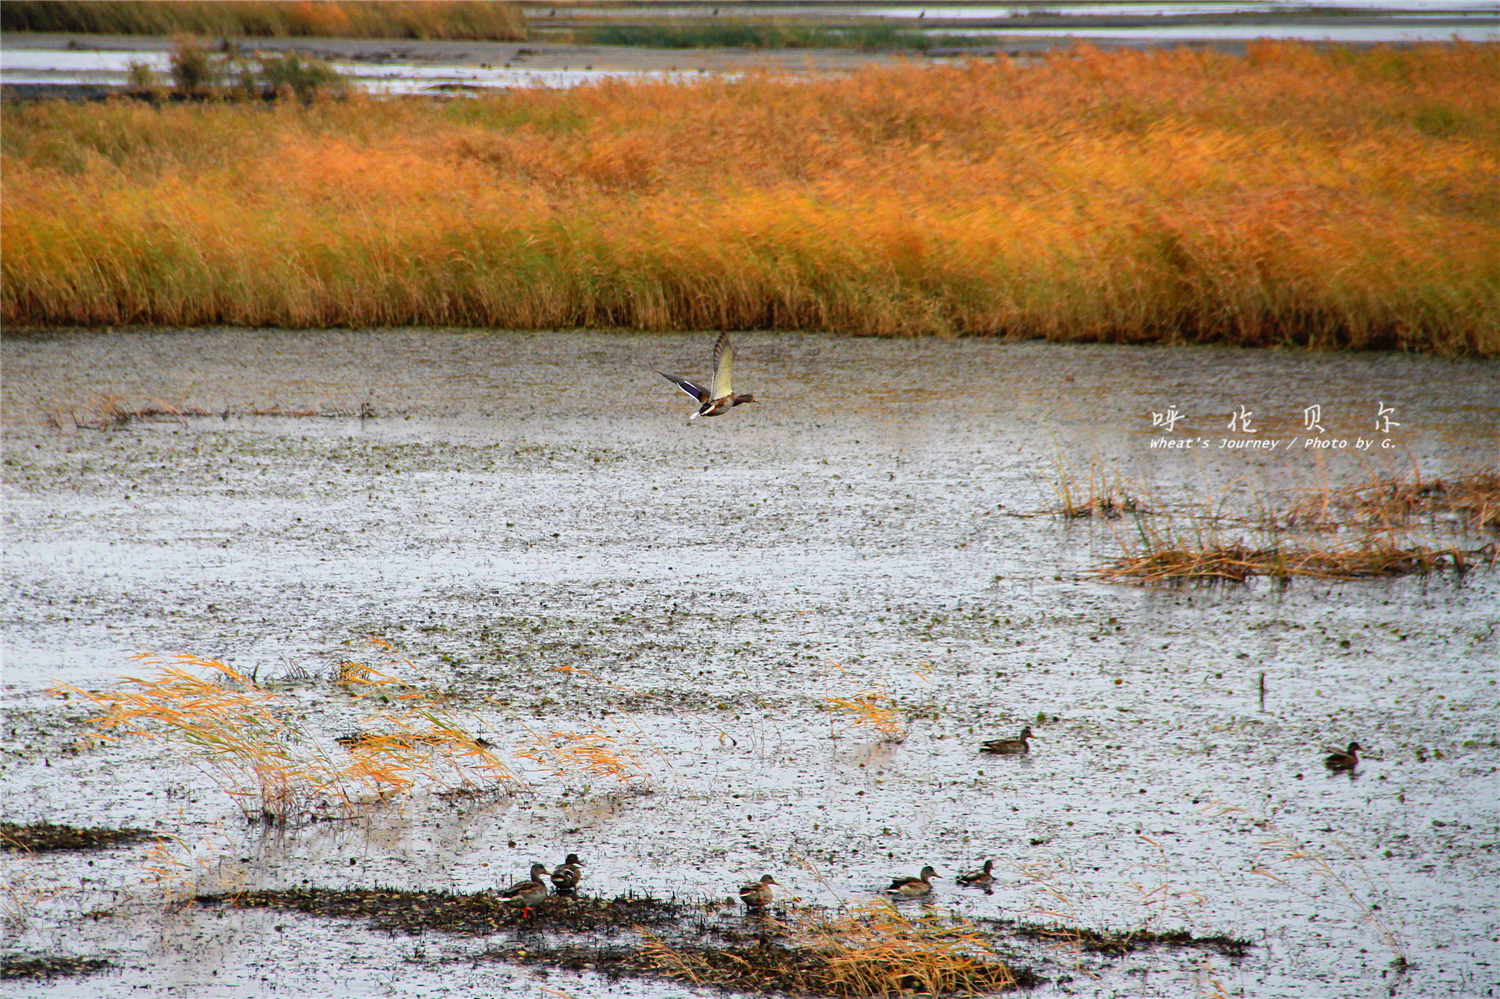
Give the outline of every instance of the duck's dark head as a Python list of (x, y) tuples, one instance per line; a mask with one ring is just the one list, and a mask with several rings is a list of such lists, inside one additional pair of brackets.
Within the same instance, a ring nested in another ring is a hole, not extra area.
[(1350, 742), (1347, 752), (1351, 755), (1364, 750), (1357, 742)]
[(1028, 726), (1024, 727), (1020, 734), (1018, 741), (1023, 741), (1034, 737), (1031, 728)]
[(736, 394), (733, 404), (736, 406), (740, 404), (754, 402), (753, 394), (747, 393), (745, 394)]

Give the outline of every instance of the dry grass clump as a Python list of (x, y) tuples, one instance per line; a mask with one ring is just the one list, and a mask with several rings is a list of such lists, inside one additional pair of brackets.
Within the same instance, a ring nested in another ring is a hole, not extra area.
[(1500, 471), (1493, 468), (1477, 468), (1455, 476), (1425, 480), (1417, 470), (1409, 478), (1371, 473), (1366, 482), (1336, 490), (1327, 490), (1301, 498), (1279, 520), (1289, 527), (1315, 528), (1354, 522), (1380, 527), (1400, 526), (1413, 520), (1452, 517), (1466, 530), (1500, 531)]
[(830, 710), (849, 718), (849, 725), (854, 728), (865, 727), (873, 728), (883, 741), (901, 741), (907, 732), (905, 718), (887, 691), (877, 687), (845, 697), (832, 697), (826, 698)]
[(531, 733), (531, 744), (517, 755), (548, 767), (557, 775), (577, 774), (588, 777), (606, 777), (623, 784), (654, 783), (630, 747), (616, 737), (595, 726), (587, 733), (570, 730), (556, 730), (545, 733)]
[(1048, 482), (1058, 497), (1059, 505), (1040, 512), (1069, 519), (1100, 519), (1115, 520), (1127, 515), (1150, 515), (1151, 509), (1139, 498), (1140, 488), (1132, 484), (1117, 470), (1096, 459), (1091, 460), (1087, 479), (1081, 481), (1060, 457), (1055, 464), (1055, 476), (1048, 476)]
[(858, 906), (840, 915), (812, 917), (791, 925), (772, 924), (767, 931), (790, 937), (785, 943), (742, 948), (672, 945), (653, 935), (644, 935), (643, 951), (660, 975), (735, 991), (761, 991), (770, 988), (790, 994), (835, 997), (872, 997), (915, 993), (935, 995), (982, 995), (1018, 987), (1018, 975), (996, 954), (988, 934), (960, 917), (932, 913), (908, 918), (885, 901)]
[(1500, 199), (1493, 179), (1500, 156), (1500, 65), (1492, 46), (1455, 44), (1361, 51), (1258, 42), (1244, 58), (1205, 50), (1101, 51), (1081, 46), (1024, 69), (1005, 58), (867, 69), (847, 77), (792, 81), (763, 76), (686, 83), (602, 83), (566, 91), (520, 90), (456, 102), (363, 99), (261, 108), (32, 105), (8, 111), (0, 145), (0, 320), (9, 325), (157, 323), (167, 325), (575, 327), (825, 329), (881, 334), (978, 334), (1065, 339), (1347, 346), (1500, 356)]
[(1469, 552), (1457, 548), (1399, 547), (1382, 538), (1366, 539), (1356, 546), (1312, 548), (1292, 543), (1279, 543), (1255, 549), (1242, 544), (1214, 545), (1204, 548), (1162, 548), (1120, 557), (1093, 571), (1096, 578), (1111, 582), (1157, 583), (1170, 581), (1229, 582), (1243, 583), (1258, 575), (1284, 582), (1297, 578), (1345, 581), (1416, 574), (1421, 575), (1452, 569), (1461, 573), (1479, 565), (1494, 567), (1497, 551), (1495, 545)]
[(166, 663), (144, 653), (136, 659), (156, 672), (152, 678), (125, 677), (120, 688), (98, 692), (61, 684), (51, 692), (61, 696), (77, 695), (103, 708), (90, 737), (104, 742), (128, 735), (166, 739), (185, 748), (192, 761), (234, 800), (247, 817), (279, 823), (332, 808), (348, 811), (363, 801), (407, 792), (423, 782), (443, 787), (480, 785), (513, 788), (518, 782), (507, 765), (429, 697), (406, 688), (393, 678), (370, 669), (342, 680), (353, 697), (395, 701), (397, 709), (371, 707), (369, 725), (387, 732), (341, 745), (308, 729), (295, 701), (218, 661), (183, 654)]
[(526, 39), (525, 19), (519, 3), (488, 0), (320, 0), (314, 3), (288, 0), (8, 0), (0, 9), (0, 30), (23, 32), (171, 35), (179, 33), (237, 37), (318, 37), (519, 40)]

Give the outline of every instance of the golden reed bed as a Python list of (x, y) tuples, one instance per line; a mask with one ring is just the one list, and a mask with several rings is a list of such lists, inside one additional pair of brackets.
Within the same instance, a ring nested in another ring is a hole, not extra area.
[(598, 85), (566, 91), (529, 90), (448, 102), (404, 99), (149, 107), (141, 104), (7, 106), (3, 134), (3, 320), (6, 325), (103, 324), (354, 326), (410, 324), (519, 328), (577, 327), (830, 329), (866, 333), (956, 333), (1075, 339), (1379, 347), (1500, 357), (1500, 53), (1494, 45), (1461, 44), (1356, 50), (1261, 42), (1242, 57), (1201, 50), (1104, 52), (1080, 47), (1025, 68), (1003, 58), (863, 71), (847, 78)]

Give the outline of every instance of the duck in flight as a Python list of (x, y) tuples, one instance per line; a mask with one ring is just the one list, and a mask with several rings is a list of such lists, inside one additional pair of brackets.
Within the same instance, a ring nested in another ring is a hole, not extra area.
[(754, 401), (752, 393), (737, 394), (732, 391), (731, 381), (734, 353), (728, 333), (720, 334), (714, 348), (714, 372), (710, 386), (706, 388), (682, 377), (653, 369), (700, 402), (700, 408), (690, 418), (719, 415), (740, 404)]

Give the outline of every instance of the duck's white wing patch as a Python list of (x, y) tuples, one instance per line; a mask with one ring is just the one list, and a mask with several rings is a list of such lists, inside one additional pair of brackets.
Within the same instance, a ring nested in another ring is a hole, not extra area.
[(714, 349), (714, 362), (715, 368), (709, 398), (711, 400), (717, 400), (732, 393), (731, 382), (734, 353), (728, 333), (720, 334)]
[(706, 390), (686, 378), (660, 371), (659, 369), (652, 369), (675, 384), (683, 391), (701, 403), (707, 400)]

